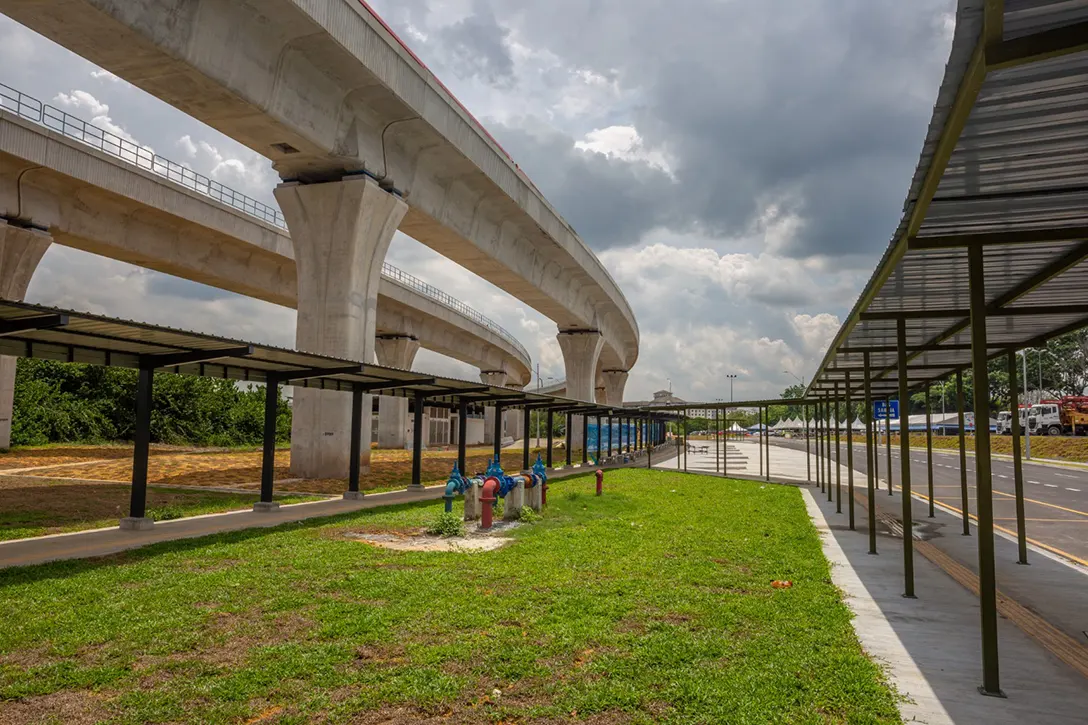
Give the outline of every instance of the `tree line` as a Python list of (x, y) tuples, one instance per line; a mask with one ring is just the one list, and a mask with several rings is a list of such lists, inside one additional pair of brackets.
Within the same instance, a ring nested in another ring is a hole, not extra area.
[[(12, 422), (12, 445), (40, 445), (65, 442), (99, 443), (132, 441), (134, 433), (137, 370), (19, 358), (17, 366)], [(240, 385), (234, 381), (157, 372), (155, 376), (151, 420), (151, 438), (153, 442), (184, 445), (227, 447), (260, 445), (263, 436), (265, 392), (263, 386)], [(291, 412), (281, 394), (276, 438), (283, 443), (290, 439)]]

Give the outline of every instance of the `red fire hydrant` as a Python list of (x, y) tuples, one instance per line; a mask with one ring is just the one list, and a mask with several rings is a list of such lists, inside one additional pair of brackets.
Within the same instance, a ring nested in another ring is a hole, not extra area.
[(491, 528), (493, 520), (493, 506), (497, 499), (497, 495), (499, 486), (499, 482), (495, 477), (486, 478), (482, 491), (480, 500), (482, 508), (480, 530), (486, 530)]
[(596, 472), (596, 493), (597, 497), (602, 495), (603, 478), (604, 475), (602, 470), (598, 469)]

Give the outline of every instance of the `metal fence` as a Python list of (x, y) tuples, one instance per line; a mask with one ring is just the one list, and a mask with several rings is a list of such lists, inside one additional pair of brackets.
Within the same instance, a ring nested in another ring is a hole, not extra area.
[[(166, 179), (287, 231), (286, 221), (278, 209), (232, 189), (183, 165), (155, 154), (149, 149), (96, 126), (8, 86), (0, 82), (0, 107), (17, 115)], [(490, 330), (510, 344), (529, 361), (529, 354), (516, 337), (497, 323), (457, 299), (414, 276), (387, 263), (383, 263), (382, 275), (414, 290), (468, 318)]]

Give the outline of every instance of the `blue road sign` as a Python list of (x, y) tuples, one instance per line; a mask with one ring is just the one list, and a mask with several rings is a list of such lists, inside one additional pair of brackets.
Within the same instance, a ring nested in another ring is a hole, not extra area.
[(874, 401), (874, 420), (883, 420), (888, 418), (895, 419), (899, 419), (899, 400), (894, 400), (888, 401), (890, 404), (890, 416), (884, 401), (879, 399)]

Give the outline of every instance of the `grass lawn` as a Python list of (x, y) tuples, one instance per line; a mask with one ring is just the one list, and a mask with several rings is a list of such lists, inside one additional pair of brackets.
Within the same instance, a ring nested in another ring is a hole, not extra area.
[[(58, 533), (113, 526), (128, 512), (130, 485), (77, 484), (26, 479), (6, 479), (0, 485), (0, 541)], [(186, 490), (166, 487), (150, 486), (148, 490), (148, 516), (160, 521), (190, 516), (249, 508), (259, 499), (259, 495)], [(293, 503), (316, 499), (311, 496), (286, 496), (276, 498), (282, 503)]]
[[(165, 544), (93, 561), (60, 563), (0, 572), (0, 722), (199, 722), (203, 723), (414, 722), (768, 723), (899, 722), (895, 699), (878, 668), (862, 654), (797, 488), (630, 469), (607, 474), (604, 498), (592, 496), (592, 477), (555, 482), (543, 520), (512, 530), (513, 544), (490, 553), (394, 552), (347, 539), (344, 532), (413, 531), (438, 514), (440, 502), (365, 511), (337, 518)], [(792, 588), (772, 588), (772, 580), (791, 580)]]

